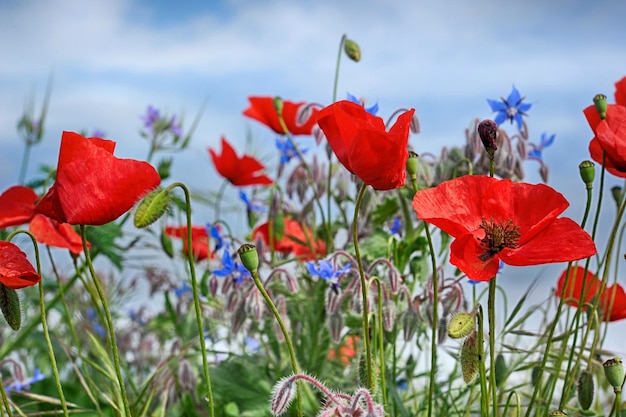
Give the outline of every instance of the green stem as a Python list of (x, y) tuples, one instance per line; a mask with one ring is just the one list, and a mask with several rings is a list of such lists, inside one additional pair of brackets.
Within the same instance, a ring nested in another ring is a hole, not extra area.
[[(299, 374), (299, 368), (296, 357), (294, 348), (287, 328), (277, 308), (260, 280), (258, 270), (257, 269), (250, 271), (255, 285), (265, 300), (272, 313), (276, 319), (283, 334), (289, 352), (292, 368), (294, 374)], [(299, 416), (303, 416), (301, 397), (301, 393), (298, 384), (298, 412)]]
[(384, 339), (383, 312), (383, 300), (384, 296), (381, 282), (378, 277), (372, 277), (370, 281), (376, 282), (378, 294), (378, 323), (377, 330), (378, 334), (379, 364), (379, 370), (381, 381), (381, 389), (383, 401), (383, 409), (388, 411), (388, 404), (386, 384), (385, 358)]
[(332, 103), (336, 102), (337, 98), (338, 81), (340, 68), (340, 64), (345, 41), (347, 40), (347, 36), (348, 35), (344, 34), (340, 41), (337, 58), (335, 72), (333, 87)]
[(358, 238), (358, 213), (368, 184), (362, 183), (359, 189), (355, 203), (353, 223), (352, 227), (355, 256), (357, 261), (361, 286), (362, 302), (362, 311), (363, 338), (366, 355), (366, 388), (372, 391), (373, 387), (372, 353), (369, 337), (369, 315), (368, 292), (368, 283), (365, 277), (363, 264), (360, 252)]
[[(187, 258), (190, 269), (190, 273), (191, 279), (195, 313), (203, 366), (203, 372), (207, 388), (206, 392), (209, 405), (209, 413), (210, 417), (214, 417), (215, 413), (214, 408), (214, 403), (209, 368), (206, 353), (206, 345), (204, 335), (204, 330), (202, 320), (202, 313), (199, 299), (199, 295), (193, 251), (189, 250), (187, 254)], [(181, 188), (185, 196), (186, 217), (187, 227), (187, 243), (189, 248), (192, 248), (192, 231), (191, 208), (191, 200), (189, 190), (184, 184), (178, 182), (167, 187), (170, 189), (177, 187)]]
[(229, 184), (229, 180), (224, 180), (221, 185), (216, 195), (215, 208), (215, 220), (219, 220), (220, 218), (221, 205), (221, 201), (227, 185)]
[(478, 304), (477, 322), (478, 328), (477, 342), (479, 358), (479, 374), (481, 393), (480, 397), (481, 403), (481, 417), (489, 417), (489, 411), (487, 382), (485, 364), (484, 351), (485, 353), (484, 344), (484, 313), (481, 305)]
[[(9, 417), (13, 417), (13, 415), (6, 391), (4, 387), (4, 385), (1, 380), (0, 383), (0, 394), (2, 398), (2, 402), (4, 406), (4, 408), (7, 413)], [(1, 415), (4, 416), (4, 413)]]
[(32, 146), (31, 142), (27, 139), (25, 143), (25, 146), (21, 164), (19, 176), (18, 180), (18, 184), (23, 184), (25, 179), (27, 168), (29, 163), (30, 151)]
[(116, 340), (113, 320), (111, 314), (102, 286), (96, 273), (93, 267), (89, 249), (87, 246), (86, 229), (85, 225), (80, 225), (80, 229), (84, 252), (86, 257), (86, 263), (104, 311), (105, 315), (109, 347), (112, 351), (115, 369), (120, 389), (121, 398), (124, 406), (126, 417), (132, 416), (126, 390), (121, 368), (121, 362)]
[(496, 287), (496, 275), (489, 282), (488, 307), (489, 344), (490, 356), (490, 377), (489, 381), (491, 390), (493, 413), (493, 417), (498, 417), (497, 392), (495, 372), (495, 358), (496, 354), (495, 349), (495, 309)]

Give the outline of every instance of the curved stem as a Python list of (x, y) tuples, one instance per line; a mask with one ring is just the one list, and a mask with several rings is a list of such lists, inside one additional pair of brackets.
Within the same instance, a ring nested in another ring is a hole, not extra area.
[(340, 64), (345, 41), (347, 40), (347, 36), (348, 35), (344, 34), (341, 39), (340, 41), (337, 58), (335, 72), (333, 87), (333, 91), (332, 102), (334, 103), (337, 99), (338, 80), (340, 67)]
[(369, 316), (368, 293), (368, 283), (365, 277), (362, 259), (360, 253), (358, 238), (358, 213), (368, 184), (362, 183), (359, 189), (355, 203), (353, 223), (352, 227), (355, 255), (358, 266), (360, 280), (362, 299), (363, 304), (362, 309), (363, 338), (366, 355), (366, 388), (372, 391), (373, 385), (372, 354), (369, 336)]
[(80, 229), (84, 252), (86, 257), (86, 263), (99, 298), (105, 315), (108, 338), (109, 347), (112, 351), (115, 369), (120, 388), (120, 392), (125, 411), (125, 415), (128, 417), (132, 416), (121, 368), (121, 362), (115, 334), (114, 325), (110, 310), (100, 281), (93, 267), (89, 249), (87, 246), (86, 229), (85, 225), (80, 225)]
[[(204, 334), (204, 329), (202, 321), (202, 313), (199, 298), (198, 286), (195, 268), (195, 264), (193, 250), (187, 251), (187, 259), (190, 269), (190, 273), (195, 313), (199, 340), (203, 365), (203, 372), (207, 389), (206, 393), (209, 406), (209, 413), (210, 417), (214, 417), (214, 403), (209, 368), (206, 353), (206, 344)], [(181, 188), (185, 196), (186, 217), (187, 227), (187, 243), (189, 248), (192, 248), (192, 231), (191, 208), (191, 200), (189, 190), (184, 184), (178, 182), (167, 187), (170, 189), (177, 187)]]

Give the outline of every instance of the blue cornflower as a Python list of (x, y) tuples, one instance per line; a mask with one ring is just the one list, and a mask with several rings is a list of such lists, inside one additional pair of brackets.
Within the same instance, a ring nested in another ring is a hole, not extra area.
[(30, 385), (41, 380), (45, 379), (45, 375), (41, 373), (38, 367), (31, 378), (21, 381), (16, 381), (4, 387), (7, 393), (13, 391), (19, 392), (25, 389), (29, 388)]
[(390, 232), (392, 235), (396, 235), (400, 236), (401, 235), (402, 227), (402, 223), (400, 217), (401, 216), (395, 216), (393, 220), (392, 226), (390, 228)]
[(532, 104), (523, 102), (525, 97), (521, 97), (517, 89), (513, 86), (512, 91), (506, 99), (501, 98), (501, 101), (488, 99), (487, 100), (493, 112), (498, 112), (494, 120), (499, 127), (505, 120), (509, 120), (511, 123), (516, 122), (519, 130), (522, 130), (523, 123), (522, 116), (525, 116), (527, 111), (531, 108)]
[(528, 152), (528, 156), (534, 158), (541, 160), (542, 158), (542, 150), (552, 145), (555, 139), (555, 134), (548, 136), (548, 134), (544, 132), (541, 136), (541, 141), (539, 145), (535, 145), (531, 144), (535, 148)]
[(222, 263), (223, 267), (221, 269), (213, 270), (212, 273), (220, 277), (225, 277), (232, 276), (238, 285), (242, 282), (245, 277), (251, 277), (250, 273), (241, 263), (235, 262), (228, 251), (224, 251), (222, 258)]
[(350, 271), (352, 266), (349, 262), (340, 269), (336, 269), (330, 261), (326, 260), (321, 260), (314, 262), (306, 262), (306, 266), (307, 270), (311, 276), (316, 276), (328, 281), (335, 287), (338, 285), (338, 281), (341, 276)]
[[(359, 99), (348, 92), (347, 95), (347, 100), (353, 102), (362, 106), (364, 106), (364, 102)], [(367, 112), (373, 115), (376, 115), (379, 109), (378, 103), (375, 103), (375, 104), (369, 107), (370, 108), (365, 108), (366, 112)]]
[(259, 204), (256, 204), (249, 199), (246, 193), (242, 190), (240, 190), (239, 193), (240, 199), (245, 203), (247, 210), (254, 212), (263, 212), (267, 211), (266, 207), (263, 206)]
[(94, 308), (88, 306), (87, 311), (87, 317), (88, 319), (91, 323), (94, 331), (98, 334), (103, 337), (105, 336), (105, 330), (103, 326), (98, 322)]
[(207, 231), (210, 237), (214, 239), (215, 239), (216, 243), (215, 250), (216, 251), (224, 247), (224, 240), (220, 233), (220, 229), (218, 225), (214, 225), (208, 224), (207, 227)]
[[(276, 146), (280, 153), (280, 164), (285, 164), (289, 162), (293, 158), (299, 158), (299, 156), (293, 143), (293, 142), (286, 138), (276, 137)], [(302, 154), (306, 153), (308, 149), (306, 148), (299, 148), (301, 153)]]

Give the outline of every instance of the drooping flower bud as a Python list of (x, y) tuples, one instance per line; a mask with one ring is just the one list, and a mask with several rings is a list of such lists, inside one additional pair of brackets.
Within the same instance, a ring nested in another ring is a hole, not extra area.
[(622, 188), (619, 186), (613, 186), (611, 189), (611, 193), (613, 198), (615, 202), (618, 206), (618, 208), (621, 203), (622, 195)]
[(602, 94), (596, 94), (598, 95), (594, 96), (593, 100), (595, 107), (599, 114), (602, 120), (606, 120), (607, 104), (607, 99), (606, 95)]
[(496, 123), (492, 120), (487, 119), (480, 122), (477, 129), (481, 140), (490, 158), (493, 159), (494, 153), (497, 149), (497, 143), (496, 139), (497, 137), (498, 127)]
[(504, 356), (500, 353), (496, 356), (495, 367), (495, 374), (496, 386), (500, 386), (505, 380), (507, 375), (508, 369)]
[(411, 340), (416, 333), (419, 325), (419, 315), (410, 307), (403, 315), (402, 320), (402, 324), (404, 341), (407, 342)]
[(585, 184), (587, 189), (591, 189), (593, 186), (593, 182), (595, 178), (595, 165), (592, 161), (586, 160), (579, 164), (579, 170), (581, 178)]
[(462, 346), (460, 358), (462, 373), (465, 383), (469, 384), (474, 380), (478, 373), (479, 363), (479, 356), (477, 338), (476, 332), (472, 332), (465, 340)]
[(339, 312), (335, 312), (330, 314), (328, 318), (329, 333), (333, 342), (338, 343), (341, 341), (341, 333), (344, 324), (343, 317)]
[(237, 251), (243, 265), (251, 274), (255, 274), (258, 269), (259, 263), (259, 259), (257, 250), (255, 245), (249, 244), (243, 244)]
[(603, 367), (605, 375), (610, 385), (615, 389), (621, 388), (624, 380), (625, 373), (621, 358), (616, 357), (603, 363)]
[(137, 207), (134, 218), (134, 225), (138, 228), (144, 228), (152, 224), (162, 216), (166, 212), (169, 202), (169, 192), (167, 188), (162, 190), (156, 190), (151, 192), (143, 198)]
[(453, 339), (458, 339), (463, 338), (467, 336), (474, 330), (475, 326), (475, 313), (470, 313), (460, 312), (453, 315), (450, 320), (447, 327), (448, 331), (448, 336)]
[(359, 45), (354, 41), (350, 39), (346, 39), (344, 43), (344, 51), (349, 58), (356, 62), (359, 62), (361, 57), (361, 53)]
[(591, 406), (594, 396), (594, 384), (593, 377), (591, 373), (585, 370), (580, 375), (578, 381), (577, 395), (579, 404), (583, 410), (588, 410)]
[(417, 175), (419, 167), (419, 155), (416, 153), (410, 150), (408, 158), (406, 162), (406, 169), (408, 174), (411, 181), (413, 181), (417, 180)]
[(296, 392), (295, 376), (290, 377), (286, 377), (280, 380), (273, 388), (270, 406), (270, 411), (274, 416), (278, 416), (284, 413), (295, 396)]
[(17, 331), (21, 328), (21, 313), (19, 297), (16, 291), (1, 284), (0, 285), (0, 308), (7, 323), (8, 323), (12, 330)]
[(160, 236), (160, 240), (161, 246), (163, 250), (168, 257), (173, 258), (174, 256), (174, 252), (172, 240), (169, 235), (162, 230)]

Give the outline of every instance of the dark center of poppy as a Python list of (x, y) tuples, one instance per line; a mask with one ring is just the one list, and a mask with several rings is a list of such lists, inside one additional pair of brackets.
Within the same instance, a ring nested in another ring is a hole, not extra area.
[(497, 222), (492, 219), (488, 221), (484, 219), (479, 227), (485, 231), (485, 235), (483, 239), (478, 239), (485, 251), (478, 257), (482, 261), (486, 261), (501, 251), (505, 248), (517, 248), (519, 244), (520, 233), (519, 232), (519, 226), (515, 225), (511, 220)]

